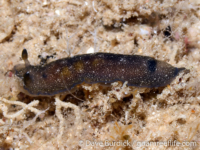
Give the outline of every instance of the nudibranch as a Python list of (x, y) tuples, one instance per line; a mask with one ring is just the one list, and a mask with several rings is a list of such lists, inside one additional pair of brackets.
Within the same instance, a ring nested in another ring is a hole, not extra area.
[(157, 60), (151, 57), (136, 55), (128, 55), (108, 53), (98, 53), (78, 55), (71, 57), (60, 59), (47, 64), (43, 65), (34, 66), (29, 63), (28, 58), (28, 54), (26, 48), (22, 52), (22, 59), (24, 60), (25, 64), (18, 65), (14, 66), (14, 72), (16, 76), (20, 78), (23, 83), (23, 88), (31, 95), (39, 96), (40, 95), (45, 96), (43, 95), (49, 96), (73, 90), (76, 86), (84, 82), (90, 84), (96, 83), (105, 84), (109, 84), (116, 81), (127, 82), (127, 86), (145, 87), (149, 88), (162, 87), (167, 85), (171, 83), (174, 78), (183, 70), (186, 68), (177, 68), (163, 61)]

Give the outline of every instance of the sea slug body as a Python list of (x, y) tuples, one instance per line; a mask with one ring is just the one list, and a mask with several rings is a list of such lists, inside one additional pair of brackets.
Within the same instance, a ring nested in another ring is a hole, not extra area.
[(165, 62), (157, 60), (151, 57), (136, 55), (127, 55), (108, 53), (98, 53), (78, 55), (71, 57), (57, 60), (45, 65), (41, 66), (32, 66), (28, 61), (28, 52), (24, 49), (22, 53), (22, 57), (26, 63), (23, 65), (17, 65), (13, 68), (15, 75), (21, 79), (23, 83), (23, 87), (29, 94), (38, 96), (39, 95), (46, 95), (51, 96), (59, 93), (66, 92), (73, 89), (78, 85), (84, 82), (90, 84), (94, 83), (109, 84), (116, 81), (128, 82), (127, 86), (145, 87), (152, 88), (165, 86), (171, 83), (172, 80), (178, 75), (180, 71), (185, 70), (185, 68), (176, 68)]

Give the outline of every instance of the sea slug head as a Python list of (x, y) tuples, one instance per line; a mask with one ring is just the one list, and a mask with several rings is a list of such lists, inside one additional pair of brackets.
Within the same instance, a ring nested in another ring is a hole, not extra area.
[(32, 85), (33, 83), (33, 76), (32, 78), (33, 73), (30, 73), (35, 71), (34, 69), (35, 67), (31, 65), (30, 64), (28, 60), (28, 54), (26, 49), (23, 49), (22, 54), (22, 56), (21, 56), (24, 61), (24, 64), (20, 64), (15, 66), (14, 65), (13, 72), (18, 78), (20, 78), (23, 83), (24, 87), (28, 87)]
[(22, 59), (23, 59), (25, 63), (23, 64), (19, 64), (15, 66), (14, 65), (13, 71), (16, 76), (22, 79), (24, 79), (24, 75), (25, 77), (28, 71), (31, 66), (28, 60), (28, 54), (26, 49), (23, 49), (22, 54)]
[[(57, 64), (55, 64), (46, 70), (49, 70), (47, 71), (45, 70), (46, 66), (36, 66), (30, 65), (30, 64), (28, 60), (28, 54), (25, 48), (22, 52), (22, 59), (23, 59), (25, 63), (14, 66), (13, 71), (13, 72), (20, 80), (18, 81), (22, 82), (19, 84), (23, 85), (23, 88), (21, 89), (20, 90), (25, 93), (32, 96), (36, 96), (43, 95), (41, 96), (48, 95), (55, 95), (56, 91), (58, 93), (63, 90), (64, 91), (65, 90), (64, 83), (62, 83), (60, 78), (59, 73), (55, 73), (54, 68), (58, 67), (57, 66)], [(48, 74), (51, 74), (49, 77)]]

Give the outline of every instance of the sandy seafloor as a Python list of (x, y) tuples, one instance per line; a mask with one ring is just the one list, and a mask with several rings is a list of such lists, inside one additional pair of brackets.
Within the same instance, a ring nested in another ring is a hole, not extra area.
[[(137, 150), (144, 149), (177, 150), (181, 149), (198, 150), (200, 142), (200, 65), (200, 0), (194, 0), (187, 1), (175, 0), (98, 0), (100, 1), (82, 0), (0, 0), (0, 7), (0, 129), (0, 150), (22, 150), (26, 149), (33, 150), (52, 150), (56, 149), (65, 150), (82, 149), (86, 150), (93, 149), (116, 149)], [(70, 95), (59, 95), (51, 97), (34, 97), (23, 94), (20, 81), (10, 71), (15, 65), (24, 63), (21, 57), (22, 48), (27, 49), (31, 65), (38, 65), (42, 62), (47, 63), (62, 58), (94, 52), (108, 52), (112, 53), (150, 56), (168, 63), (176, 67), (184, 67), (190, 70), (190, 74), (180, 73), (172, 83), (166, 87), (149, 89), (140, 89), (115, 82), (110, 87), (104, 88), (97, 84), (90, 85), (84, 84), (80, 85), (79, 90), (72, 94), (85, 101), (81, 101)], [(115, 143), (112, 146), (105, 145), (105, 141)]]

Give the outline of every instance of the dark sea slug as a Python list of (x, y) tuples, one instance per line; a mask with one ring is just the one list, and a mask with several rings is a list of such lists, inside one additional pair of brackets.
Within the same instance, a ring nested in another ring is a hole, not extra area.
[(155, 59), (151, 57), (136, 55), (128, 55), (108, 53), (97, 53), (89, 54), (77, 55), (73, 57), (65, 58), (57, 60), (45, 65), (41, 66), (33, 66), (29, 64), (28, 58), (28, 54), (25, 48), (22, 53), (22, 57), (26, 64), (23, 65), (16, 65), (14, 68), (14, 72), (17, 77), (21, 78), (23, 83), (23, 87), (29, 94), (34, 95), (46, 95), (51, 96), (60, 93), (69, 91), (73, 89), (78, 85), (84, 82), (90, 84), (94, 83), (109, 84), (116, 81), (127, 82), (127, 86), (145, 87), (150, 88), (158, 87), (162, 87), (170, 84), (173, 79), (178, 75), (180, 71), (185, 70), (185, 68), (176, 68), (165, 62)]

